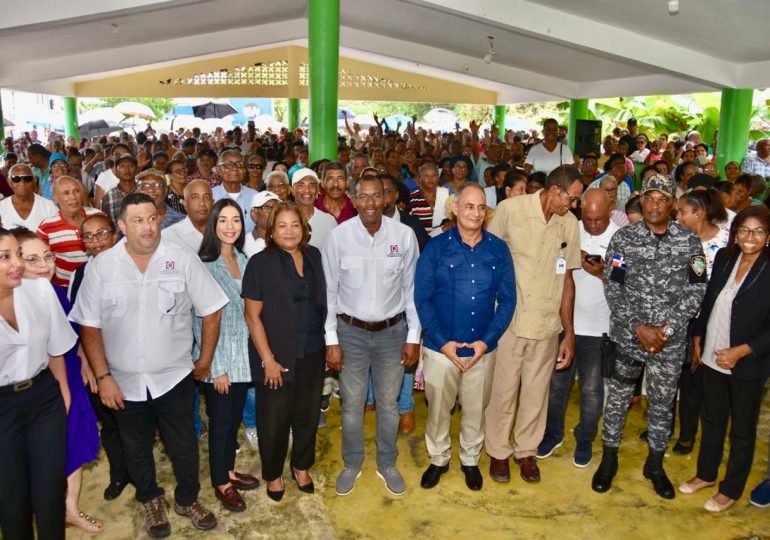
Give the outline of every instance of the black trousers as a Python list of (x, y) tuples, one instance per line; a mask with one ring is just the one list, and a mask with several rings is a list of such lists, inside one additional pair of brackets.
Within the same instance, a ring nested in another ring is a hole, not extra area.
[(693, 374), (688, 366), (684, 366), (682, 370), (680, 378), (679, 401), (678, 407), (679, 411), (679, 440), (686, 442), (693, 442), (697, 434), (698, 426), (701, 416), (703, 396), (703, 378), (704, 366), (699, 367)]
[(212, 486), (226, 485), (230, 480), (228, 472), (234, 469), (237, 444), (237, 433), (242, 417), (247, 391), (251, 383), (232, 383), (227, 394), (221, 394), (214, 389), (213, 383), (204, 383), (202, 385), (206, 398), (207, 411), (209, 418), (209, 463)]
[(47, 369), (39, 381), (30, 388), (17, 393), (0, 395), (0, 530), (5, 540), (26, 540), (34, 538), (33, 529), (33, 514), (39, 539), (65, 539), (66, 453), (66, 436), (67, 422), (65, 408), (58, 382)]
[(293, 440), (290, 465), (300, 470), (309, 469), (315, 462), (315, 446), (324, 376), (324, 349), (296, 361), (293, 381), (283, 383), (282, 387), (275, 389), (268, 388), (261, 382), (256, 382), (258, 442), (262, 466), (262, 476), (267, 482), (281, 477), (287, 453), (289, 432), (291, 427)]
[(148, 399), (142, 402), (124, 401), (125, 408), (116, 412), (115, 416), (117, 421), (129, 476), (136, 488), (136, 498), (143, 503), (164, 494), (164, 490), (158, 486), (153, 455), (153, 442), (156, 424), (171, 461), (177, 484), (175, 491), (175, 501), (182, 506), (188, 506), (197, 500), (199, 489), (199, 454), (193, 424), (194, 381), (191, 373), (173, 388), (161, 396), (153, 399), (148, 395)]
[(750, 472), (755, 448), (757, 424), (765, 379), (751, 380), (740, 380), (706, 366), (700, 366), (703, 372), (703, 398), (702, 435), (697, 468), (697, 476), (704, 481), (716, 481), (723, 454), (724, 442), (728, 421), (730, 422), (730, 450), (724, 479), (719, 485), (719, 492), (734, 500), (740, 499)]
[(115, 416), (115, 411), (107, 407), (102, 403), (98, 393), (94, 394), (87, 388), (87, 393), (100, 425), (100, 439), (109, 463), (110, 482), (116, 482), (125, 483), (129, 481), (122, 445)]

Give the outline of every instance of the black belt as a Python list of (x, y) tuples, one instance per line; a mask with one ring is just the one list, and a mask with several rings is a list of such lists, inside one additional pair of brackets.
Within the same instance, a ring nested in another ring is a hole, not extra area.
[(41, 382), (42, 377), (48, 372), (48, 369), (44, 369), (33, 378), (0, 387), (0, 395), (12, 394), (22, 392), (29, 389), (37, 383)]
[(372, 332), (378, 332), (393, 326), (401, 321), (403, 314), (400, 313), (389, 319), (383, 321), (371, 322), (363, 321), (355, 318), (343, 313), (342, 313), (337, 316), (345, 322), (357, 328)]

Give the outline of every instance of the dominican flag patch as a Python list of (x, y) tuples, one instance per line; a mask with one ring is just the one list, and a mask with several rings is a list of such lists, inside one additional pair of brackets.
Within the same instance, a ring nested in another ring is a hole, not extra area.
[(625, 270), (627, 267), (624, 257), (620, 254), (615, 253), (617, 254), (614, 254), (611, 262), (611, 266), (614, 268), (619, 268)]

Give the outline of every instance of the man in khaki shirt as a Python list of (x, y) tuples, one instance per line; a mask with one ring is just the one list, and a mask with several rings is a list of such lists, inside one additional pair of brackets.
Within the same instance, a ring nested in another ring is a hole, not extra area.
[[(582, 191), (581, 174), (574, 166), (556, 167), (548, 176), (545, 188), (533, 194), (505, 200), (497, 208), (488, 230), (504, 240), (510, 249), (516, 270), (517, 304), (512, 323), (499, 341), (491, 398), (485, 412), (485, 447), (491, 459), (490, 475), (495, 481), (506, 482), (510, 480), (509, 457), (513, 454), (523, 479), (528, 482), (538, 482), (541, 476), (534, 457), (545, 430), (551, 370), (567, 368), (574, 355), (574, 331), (573, 327), (574, 285), (571, 270), (581, 268), (579, 227), (577, 219), (568, 211), (578, 203)], [(559, 344), (558, 335), (563, 328), (564, 338)], [(513, 427), (515, 443), (511, 445), (510, 434)]]

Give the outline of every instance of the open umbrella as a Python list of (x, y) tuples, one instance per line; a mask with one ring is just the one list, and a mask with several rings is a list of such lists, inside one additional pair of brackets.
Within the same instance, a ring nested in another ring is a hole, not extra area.
[(10, 120), (3, 118), (3, 127), (14, 127), (15, 125)]
[(192, 107), (194, 116), (205, 119), (212, 118), (223, 118), (226, 116), (237, 113), (237, 110), (227, 103), (217, 102), (209, 102), (204, 104), (198, 105)]
[(405, 129), (408, 123), (412, 123), (412, 118), (406, 115), (400, 114), (395, 114), (384, 119), (390, 129), (395, 130), (399, 122), (401, 122), (403, 128)]
[(141, 103), (127, 101), (129, 102), (121, 102), (114, 106), (115, 110), (126, 116), (150, 119), (155, 118), (155, 114), (150, 107)]
[(123, 127), (117, 124), (108, 122), (104, 120), (92, 120), (94, 121), (87, 122), (79, 126), (80, 136), (88, 138), (106, 135), (114, 132), (123, 130)]
[(79, 123), (85, 123), (97, 120), (103, 120), (109, 123), (119, 123), (124, 118), (123, 114), (111, 107), (97, 107), (99, 108), (89, 109), (78, 115)]

